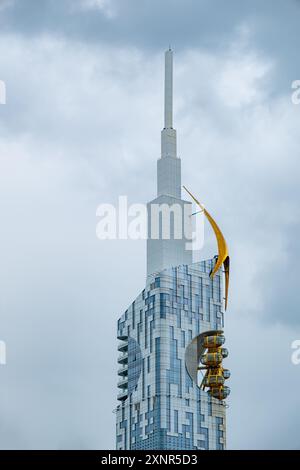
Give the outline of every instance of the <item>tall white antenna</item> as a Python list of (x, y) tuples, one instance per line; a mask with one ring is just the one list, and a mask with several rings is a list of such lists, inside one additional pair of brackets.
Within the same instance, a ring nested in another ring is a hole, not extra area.
[(168, 157), (177, 158), (176, 143), (176, 131), (173, 127), (173, 52), (170, 47), (165, 53), (165, 67), (164, 100), (164, 127), (161, 134), (161, 154), (162, 158)]

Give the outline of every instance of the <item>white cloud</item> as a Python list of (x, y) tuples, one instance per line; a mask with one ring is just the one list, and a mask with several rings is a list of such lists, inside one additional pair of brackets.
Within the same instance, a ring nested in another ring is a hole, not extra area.
[(13, 6), (14, 4), (14, 0), (1, 0), (0, 3), (0, 12), (4, 10)]
[(257, 58), (250, 55), (244, 57), (230, 58), (226, 60), (221, 70), (219, 79), (217, 92), (219, 97), (223, 101), (225, 106), (230, 107), (241, 107), (261, 102), (263, 95), (263, 90), (260, 89), (260, 82), (270, 72), (270, 65), (261, 61)]
[(84, 10), (95, 10), (102, 11), (108, 18), (112, 18), (115, 16), (116, 12), (115, 7), (113, 3), (113, 0), (80, 0), (80, 5), (78, 6)]

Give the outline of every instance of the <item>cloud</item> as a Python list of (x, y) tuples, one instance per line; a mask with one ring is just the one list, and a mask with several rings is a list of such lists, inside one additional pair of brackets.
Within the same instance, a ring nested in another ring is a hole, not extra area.
[(113, 0), (81, 0), (81, 2), (78, 6), (84, 10), (92, 10), (101, 11), (109, 18), (110, 18), (114, 17), (115, 13), (114, 9), (113, 8)]
[(228, 401), (229, 407), (227, 411), (227, 436), (229, 448), (234, 449), (271, 449), (275, 450), (284, 449), (299, 449), (298, 422), (298, 410), (300, 405), (299, 394), (299, 370), (291, 361), (291, 344), (295, 337), (295, 332), (290, 328), (271, 322), (264, 325), (257, 319), (245, 316), (244, 311), (240, 310), (233, 312), (228, 310), (226, 329), (226, 336), (230, 354), (226, 364), (233, 372), (230, 380), (231, 394)]
[[(226, 107), (241, 107), (249, 105), (255, 101), (257, 102), (261, 101), (260, 91), (258, 86), (259, 80), (266, 76), (268, 69), (267, 64), (262, 63), (254, 57), (248, 55), (245, 59), (237, 60), (230, 60), (225, 64), (220, 77), (219, 86), (218, 90), (220, 99), (222, 99)], [(239, 67), (237, 67), (237, 62), (239, 62)]]
[[(11, 36), (3, 38), (2, 47), (10, 42), (10, 56), (3, 54), (3, 70), (7, 80), (10, 99), (2, 113), (0, 145), (2, 230), (0, 238), (4, 251), (0, 274), (4, 293), (1, 302), (1, 336), (8, 345), (8, 365), (0, 370), (3, 383), (0, 406), (1, 428), (1, 446), (7, 448), (114, 448), (114, 417), (116, 381), (116, 320), (145, 282), (145, 267), (143, 262), (144, 242), (113, 242), (101, 244), (96, 237), (96, 208), (100, 202), (116, 202), (120, 191), (135, 198), (139, 197), (135, 188), (136, 180), (145, 178), (145, 168), (150, 165), (153, 178), (148, 183), (149, 199), (154, 188), (155, 156), (159, 151), (159, 129), (155, 124), (151, 102), (160, 84), (160, 76), (155, 83), (150, 73), (153, 57), (146, 67), (142, 54), (134, 50), (74, 48), (72, 43), (49, 38), (20, 40)], [(157, 144), (144, 148), (145, 132), (157, 134)], [(144, 131), (136, 138), (136, 126), (140, 115), (148, 122)], [(120, 262), (125, 253), (133, 259), (137, 256), (142, 261), (136, 266)], [(116, 287), (119, 291), (118, 300), (114, 300)], [(109, 366), (106, 357), (112, 357)]]
[(8, 8), (13, 6), (14, 4), (14, 0), (1, 0), (0, 5), (0, 12)]

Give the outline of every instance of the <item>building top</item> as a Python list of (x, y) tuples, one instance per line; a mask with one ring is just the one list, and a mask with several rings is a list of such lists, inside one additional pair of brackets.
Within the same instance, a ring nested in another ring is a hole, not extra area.
[(173, 127), (173, 51), (170, 49), (165, 52), (165, 72), (164, 95), (164, 128), (161, 134), (161, 157), (164, 158), (166, 157), (177, 158), (176, 131)]
[[(167, 268), (184, 264), (188, 265), (192, 263), (192, 251), (186, 247), (186, 243), (191, 241), (191, 218), (185, 215), (191, 213), (191, 203), (181, 200), (181, 161), (177, 154), (176, 130), (173, 127), (173, 52), (170, 47), (165, 53), (164, 107), (164, 127), (161, 132), (161, 155), (157, 162), (157, 198), (152, 201), (148, 204), (148, 230), (147, 253), (147, 276)], [(163, 237), (165, 227), (170, 227), (169, 233), (169, 237)], [(154, 211), (157, 211), (158, 205), (162, 212), (153, 216)], [(159, 233), (158, 238), (152, 237), (153, 229), (155, 233)], [(178, 233), (175, 229), (175, 224), (180, 229), (181, 237)], [(164, 211), (165, 208), (169, 208), (169, 211)], [(175, 219), (175, 211), (177, 215)]]

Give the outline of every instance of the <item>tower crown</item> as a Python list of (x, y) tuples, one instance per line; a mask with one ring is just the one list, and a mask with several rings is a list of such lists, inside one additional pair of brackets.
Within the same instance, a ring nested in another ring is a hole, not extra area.
[(177, 140), (176, 131), (173, 127), (173, 51), (169, 48), (165, 53), (165, 70), (164, 93), (164, 127), (161, 133), (161, 159), (158, 160), (157, 174), (158, 184), (158, 196), (165, 195), (181, 199), (181, 177), (180, 160), (177, 156)]
[[(192, 234), (191, 217), (186, 217), (186, 214), (191, 214), (191, 203), (181, 199), (181, 159), (177, 156), (176, 143), (176, 131), (173, 127), (173, 52), (170, 47), (165, 53), (164, 107), (164, 127), (161, 132), (161, 156), (157, 162), (157, 197), (148, 204), (148, 229), (147, 252), (147, 275), (152, 275), (165, 269), (183, 264), (190, 265), (192, 262), (192, 250), (188, 248)], [(152, 237), (152, 227), (156, 228), (157, 236)], [(166, 226), (168, 235), (164, 236)]]

